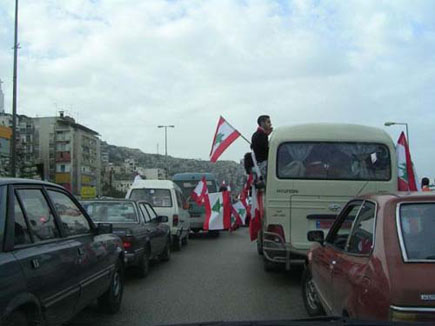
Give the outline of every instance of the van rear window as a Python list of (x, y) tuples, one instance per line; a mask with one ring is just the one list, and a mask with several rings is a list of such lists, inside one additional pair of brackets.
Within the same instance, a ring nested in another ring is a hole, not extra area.
[(170, 190), (166, 189), (151, 189), (133, 189), (130, 195), (130, 199), (135, 200), (141, 200), (146, 201), (150, 203), (155, 207), (172, 207), (172, 200)]
[(277, 177), (281, 179), (309, 179), (332, 180), (356, 180), (387, 181), (391, 179), (391, 163), (390, 154), (388, 148), (384, 144), (366, 143), (332, 142), (288, 142), (280, 145), (278, 149), (277, 158)]

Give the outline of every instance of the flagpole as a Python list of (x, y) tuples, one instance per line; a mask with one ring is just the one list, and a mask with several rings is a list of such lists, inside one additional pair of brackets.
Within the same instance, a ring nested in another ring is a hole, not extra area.
[(239, 130), (235, 128), (229, 123), (227, 119), (226, 119), (221, 116), (226, 122), (228, 125), (238, 132), (243, 139), (250, 145), (251, 145), (251, 142), (244, 136), (243, 135)]

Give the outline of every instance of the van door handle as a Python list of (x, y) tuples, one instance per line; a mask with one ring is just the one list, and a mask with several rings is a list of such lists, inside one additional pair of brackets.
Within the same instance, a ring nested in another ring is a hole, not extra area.
[(39, 260), (37, 259), (33, 259), (31, 262), (32, 266), (34, 269), (38, 269), (40, 266)]

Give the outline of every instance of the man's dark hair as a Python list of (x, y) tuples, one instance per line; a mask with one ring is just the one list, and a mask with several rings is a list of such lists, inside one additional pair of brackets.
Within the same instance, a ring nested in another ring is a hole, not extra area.
[(429, 178), (425, 177), (423, 178), (422, 179), (422, 183), (421, 181), (422, 186), (429, 186), (430, 180), (429, 182)]
[(268, 119), (270, 119), (270, 116), (268, 115), (262, 115), (258, 117), (257, 122), (259, 126)]

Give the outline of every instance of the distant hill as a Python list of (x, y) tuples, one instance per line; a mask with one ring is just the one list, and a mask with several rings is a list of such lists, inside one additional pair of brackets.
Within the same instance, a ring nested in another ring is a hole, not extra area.
[[(210, 172), (215, 174), (220, 184), (224, 179), (226, 183), (231, 185), (233, 191), (239, 192), (242, 188), (245, 181), (245, 174), (243, 166), (239, 163), (232, 161), (219, 161), (215, 163), (196, 159), (185, 159), (168, 156), (169, 175), (172, 177), (175, 173), (192, 172)], [(138, 166), (145, 168), (165, 168), (165, 155), (143, 153), (140, 149), (134, 149), (126, 147), (120, 147), (112, 145), (108, 145), (109, 161), (116, 164), (122, 164), (126, 158), (135, 159)]]

